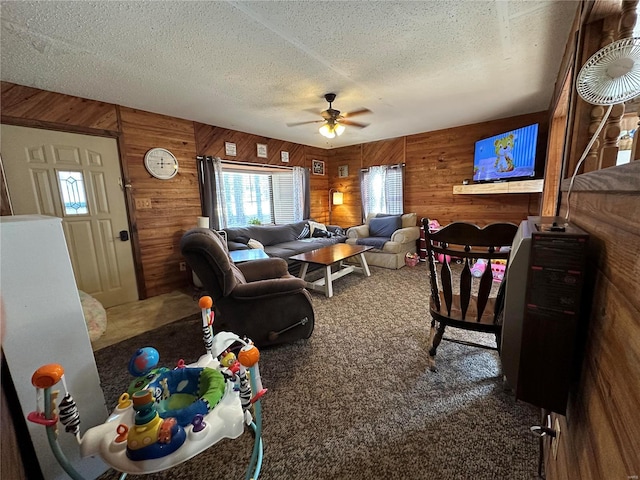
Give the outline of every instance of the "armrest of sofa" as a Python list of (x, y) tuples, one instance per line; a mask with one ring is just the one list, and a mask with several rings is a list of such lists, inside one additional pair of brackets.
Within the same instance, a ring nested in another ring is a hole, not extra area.
[(405, 243), (414, 242), (418, 240), (420, 236), (420, 229), (417, 225), (412, 227), (407, 227), (397, 230), (393, 233), (391, 237), (391, 241), (401, 243)]
[(289, 278), (281, 278), (261, 280), (243, 284), (238, 284), (231, 293), (230, 296), (237, 299), (254, 300), (267, 297), (281, 295), (288, 295), (293, 293), (302, 292), (306, 286), (306, 282), (300, 278), (289, 276)]
[(227, 241), (227, 246), (229, 251), (242, 250), (244, 250), (249, 249), (248, 245), (239, 242), (231, 241)]
[(367, 224), (363, 225), (351, 227), (347, 230), (347, 237), (350, 238), (365, 238), (369, 237), (369, 229)]
[(270, 279), (277, 279), (289, 275), (287, 262), (283, 258), (267, 258), (236, 264), (238, 268), (244, 276), (247, 282), (253, 282)]

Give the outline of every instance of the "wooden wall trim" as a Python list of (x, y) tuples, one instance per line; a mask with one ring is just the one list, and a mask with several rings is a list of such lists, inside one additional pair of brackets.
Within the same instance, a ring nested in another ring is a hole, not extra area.
[[(120, 161), (125, 197), (128, 218), (129, 220), (130, 234), (136, 280), (139, 298), (144, 299), (148, 297), (143, 264), (138, 227), (137, 211), (135, 207), (135, 199), (132, 190), (132, 186), (127, 153), (127, 143), (124, 135), (118, 136), (118, 147), (120, 155)], [(115, 105), (118, 130), (123, 132), (123, 124), (121, 106)]]
[(24, 118), (5, 115), (0, 115), (0, 123), (10, 125), (11, 125), (48, 130), (52, 130), (64, 132), (114, 138), (118, 137), (120, 134), (120, 130), (109, 130), (83, 126), (81, 125), (74, 125)]
[[(640, 162), (632, 162), (627, 164), (608, 168), (583, 174), (576, 176), (572, 191), (585, 191), (615, 193), (618, 192), (640, 192)], [(564, 179), (561, 185), (561, 190), (567, 192), (570, 184), (570, 179)]]
[(557, 77), (553, 95), (550, 104), (549, 112), (551, 116), (560, 114), (556, 109), (559, 104), (566, 104), (562, 98), (567, 76), (571, 74), (572, 68), (574, 72), (577, 67), (575, 54), (579, 40), (581, 20), (584, 10), (584, 4), (581, 4), (576, 13), (565, 47), (565, 49)]

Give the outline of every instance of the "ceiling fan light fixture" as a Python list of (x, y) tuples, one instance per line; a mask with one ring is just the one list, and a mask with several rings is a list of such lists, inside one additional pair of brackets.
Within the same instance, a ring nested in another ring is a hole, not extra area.
[(334, 129), (337, 136), (340, 136), (345, 130), (345, 126), (339, 123), (336, 123)]
[(330, 139), (335, 138), (336, 134), (335, 134), (333, 126), (328, 123), (324, 123), (319, 129), (319, 133), (325, 137)]

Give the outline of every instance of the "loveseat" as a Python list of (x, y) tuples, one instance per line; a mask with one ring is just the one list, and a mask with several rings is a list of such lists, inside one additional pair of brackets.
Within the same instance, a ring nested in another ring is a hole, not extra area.
[(367, 215), (365, 224), (349, 228), (347, 232), (347, 238), (346, 243), (354, 245), (358, 244), (374, 246), (374, 249), (364, 253), (367, 263), (371, 265), (394, 269), (399, 269), (405, 265), (405, 257), (407, 253), (417, 253), (417, 241), (420, 235), (420, 229), (417, 225), (417, 213), (411, 213), (400, 215), (387, 215), (371, 213)]
[(231, 227), (223, 229), (227, 235), (227, 243), (229, 251), (253, 248), (262, 248), (269, 257), (276, 257), (286, 259), (292, 271), (295, 262), (288, 260), (291, 256), (334, 244), (344, 243), (347, 237), (339, 226), (326, 225), (310, 220), (305, 220), (299, 222), (277, 225), (252, 225), (241, 227)]

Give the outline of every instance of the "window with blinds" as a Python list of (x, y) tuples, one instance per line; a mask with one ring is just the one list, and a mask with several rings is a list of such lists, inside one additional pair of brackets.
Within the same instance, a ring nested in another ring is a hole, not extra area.
[(364, 219), (370, 213), (403, 214), (403, 165), (392, 165), (390, 166), (376, 166), (361, 170), (361, 189), (363, 213)]
[(223, 187), (228, 227), (245, 226), (251, 223), (269, 224), (274, 223), (280, 224), (293, 222), (293, 176), (291, 171), (278, 171), (259, 169), (228, 167), (224, 165), (223, 170)]

